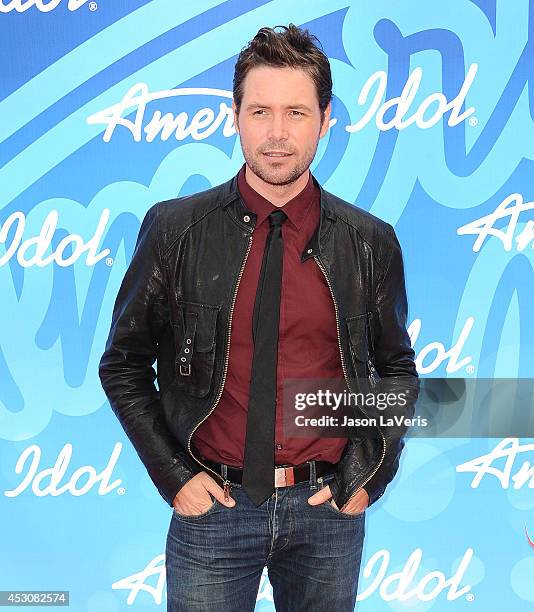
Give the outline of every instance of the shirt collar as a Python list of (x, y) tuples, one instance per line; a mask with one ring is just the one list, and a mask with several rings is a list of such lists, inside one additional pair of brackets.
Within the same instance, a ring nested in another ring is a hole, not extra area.
[(313, 202), (316, 189), (310, 171), (308, 181), (305, 187), (282, 207), (277, 207), (251, 187), (247, 182), (245, 176), (246, 163), (243, 165), (238, 174), (237, 181), (237, 186), (247, 208), (257, 215), (256, 227), (265, 222), (270, 213), (278, 209), (282, 209), (286, 214), (290, 223), (298, 230), (300, 230)]

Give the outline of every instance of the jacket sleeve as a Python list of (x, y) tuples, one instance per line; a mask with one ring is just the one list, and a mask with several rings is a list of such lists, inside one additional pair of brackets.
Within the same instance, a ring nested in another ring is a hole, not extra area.
[[(375, 287), (375, 321), (373, 338), (375, 366), (380, 378), (374, 392), (403, 394), (406, 399), (404, 405), (392, 407), (388, 405), (384, 412), (385, 419), (397, 414), (412, 419), (419, 391), (419, 380), (414, 361), (415, 356), (406, 327), (408, 306), (405, 285), (404, 268), (401, 248), (393, 227), (388, 223), (381, 251), (380, 269)], [(378, 470), (364, 487), (370, 498), (369, 506), (380, 498), (398, 470), (400, 457), (405, 445), (404, 437), (408, 428), (403, 425), (399, 427), (381, 427), (385, 437), (386, 451), (382, 462)]]
[(111, 327), (105, 348), (99, 364), (99, 376), (110, 405), (161, 495), (171, 507), (176, 492), (195, 474), (188, 462), (187, 452), (170, 432), (161, 406), (159, 393), (154, 384), (156, 373), (152, 366), (157, 356), (158, 339), (169, 320), (168, 296), (159, 247), (157, 231), (158, 215), (158, 204), (154, 204), (147, 212), (142, 222), (132, 258), (121, 284), (113, 309)]

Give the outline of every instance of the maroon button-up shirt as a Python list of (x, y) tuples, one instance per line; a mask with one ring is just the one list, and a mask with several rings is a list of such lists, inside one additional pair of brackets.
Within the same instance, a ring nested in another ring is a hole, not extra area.
[[(334, 304), (325, 277), (313, 257), (301, 262), (302, 252), (319, 224), (320, 212), (320, 191), (314, 184), (310, 172), (308, 182), (302, 191), (282, 207), (288, 218), (282, 225), (282, 235), (284, 244), (277, 371), (277, 392), (275, 426), (275, 464), (297, 465), (313, 459), (337, 463), (346, 443), (346, 438), (285, 438), (283, 430), (282, 405), (284, 379), (315, 378), (343, 379), (343, 374), (338, 345)], [(266, 239), (270, 228), (268, 215), (278, 208), (250, 187), (245, 180), (245, 163), (238, 174), (238, 189), (247, 208), (257, 215), (251, 247), (240, 282), (233, 312), (228, 369), (223, 393), (215, 410), (196, 430), (192, 441), (201, 457), (241, 468), (243, 463), (249, 393), (253, 355), (252, 316)]]

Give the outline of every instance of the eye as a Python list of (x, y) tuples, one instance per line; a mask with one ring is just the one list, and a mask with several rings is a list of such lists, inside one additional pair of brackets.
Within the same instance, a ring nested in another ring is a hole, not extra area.
[(303, 114), (302, 112), (295, 110), (290, 111), (293, 113), (296, 113), (297, 115), (302, 116)]
[(266, 111), (263, 109), (259, 109), (257, 110), (252, 114), (256, 115), (260, 113), (264, 113)]

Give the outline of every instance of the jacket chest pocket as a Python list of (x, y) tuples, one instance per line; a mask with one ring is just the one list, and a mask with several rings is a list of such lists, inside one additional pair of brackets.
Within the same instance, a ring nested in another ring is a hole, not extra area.
[(371, 387), (377, 384), (380, 378), (373, 364), (373, 343), (371, 326), (372, 312), (361, 314), (345, 318), (348, 334), (352, 365), (355, 377), (369, 380)]
[(175, 362), (177, 379), (176, 385), (192, 396), (204, 398), (210, 391), (215, 361), (217, 319), (220, 307), (181, 300), (176, 303), (178, 307), (177, 322), (173, 324), (176, 350), (176, 358)]

